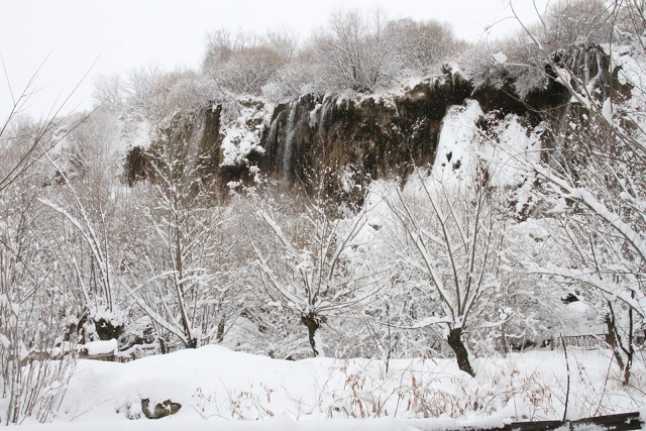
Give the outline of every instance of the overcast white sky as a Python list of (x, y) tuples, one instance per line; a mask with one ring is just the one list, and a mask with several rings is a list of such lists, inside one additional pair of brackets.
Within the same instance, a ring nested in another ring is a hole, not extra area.
[[(283, 30), (304, 34), (325, 24), (330, 12), (342, 9), (367, 9), (379, 7), (390, 17), (432, 18), (452, 24), (456, 33), (463, 38), (474, 41), (507, 34), (518, 26), (510, 19), (504, 20), (487, 33), (485, 28), (511, 14), (506, 0), (214, 0), (0, 0), (0, 49), (14, 92), (22, 87), (39, 64), (49, 55), (38, 81), (38, 92), (31, 100), (27, 110), (30, 115), (40, 117), (45, 115), (56, 101), (60, 101), (91, 67), (90, 74), (75, 95), (70, 108), (83, 109), (90, 107), (93, 83), (100, 74), (123, 73), (140, 66), (155, 65), (167, 69), (178, 67), (198, 67), (203, 53), (207, 32), (220, 27), (248, 31)], [(535, 19), (531, 0), (514, 0), (514, 6), (527, 21)], [(0, 82), (0, 118), (4, 119), (11, 102), (5, 81)]]

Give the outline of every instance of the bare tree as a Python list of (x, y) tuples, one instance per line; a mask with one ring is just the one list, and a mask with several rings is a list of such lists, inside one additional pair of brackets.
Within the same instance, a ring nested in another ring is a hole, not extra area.
[(419, 328), (434, 325), (446, 325), (448, 331), (446, 340), (454, 352), (460, 369), (475, 376), (463, 338), (478, 314), (488, 303), (497, 284), (494, 269), (498, 261), (496, 247), (498, 243), (497, 236), (502, 233), (495, 230), (492, 205), (485, 189), (460, 193), (452, 190), (450, 194), (440, 186), (431, 187), (420, 177), (423, 200), (416, 202), (406, 197), (398, 191), (398, 200), (387, 203), (400, 222), (413, 252), (403, 258), (409, 267), (424, 274), (428, 284), (440, 306), (441, 315), (424, 318), (415, 326)]
[(387, 68), (392, 64), (388, 62), (391, 45), (387, 42), (385, 32), (386, 22), (381, 12), (377, 10), (373, 14), (366, 16), (357, 11), (339, 12), (332, 15), (326, 31), (314, 37), (314, 48), (321, 62), (322, 79), (326, 82), (326, 87), (330, 89), (343, 89), (348, 88), (358, 91), (372, 91), (379, 85), (387, 84), (392, 77), (392, 72)]
[(123, 78), (119, 75), (108, 75), (99, 77), (95, 83), (93, 96), (97, 103), (105, 109), (116, 112), (118, 112), (123, 109), (127, 94), (127, 85)]
[[(19, 148), (20, 154), (15, 158), (11, 159), (9, 164), (4, 163), (0, 172), (0, 194), (10, 186), (59, 142), (63, 139), (77, 127), (84, 122), (88, 115), (84, 115), (75, 121), (62, 127), (59, 121), (59, 117), (87, 75), (87, 73), (67, 95), (64, 99), (45, 120), (39, 123), (29, 136), (28, 143), (24, 148)], [(15, 138), (6, 136), (10, 127), (28, 103), (31, 93), (45, 62), (41, 64), (31, 76), (22, 91), (16, 95), (11, 85), (6, 67), (3, 61), (4, 74), (11, 98), (10, 110), (4, 122), (0, 124), (0, 141), (5, 145), (0, 145), (0, 153), (4, 160), (6, 156), (2, 153), (15, 150)]]
[[(90, 188), (89, 199), (85, 199), (79, 191), (79, 184), (74, 185), (68, 177), (61, 169), (57, 169), (64, 182), (64, 186), (68, 193), (68, 199), (60, 202), (45, 198), (39, 199), (42, 203), (63, 217), (79, 235), (81, 242), (89, 251), (91, 258), (89, 262), (89, 268), (80, 268), (73, 249), (69, 251), (68, 259), (72, 262), (83, 293), (84, 305), (89, 318), (99, 329), (99, 335), (101, 339), (117, 338), (122, 329), (123, 323), (120, 318), (120, 312), (116, 300), (117, 285), (114, 266), (113, 245), (111, 238), (113, 223), (114, 204), (109, 197), (109, 192), (99, 193), (96, 188)], [(83, 280), (88, 278), (82, 273), (82, 269), (88, 269), (90, 274), (89, 281), (89, 287)], [(55, 162), (50, 159), (51, 163), (56, 166)]]
[(37, 202), (38, 189), (29, 185), (34, 179), (27, 172), (11, 183), (10, 187), (0, 194), (0, 393), (4, 401), (0, 424), (19, 424), (28, 417), (43, 422), (49, 421), (60, 406), (64, 392), (65, 385), (73, 369), (75, 354), (74, 346), (61, 341), (62, 327), (60, 317), (66, 306), (61, 300), (66, 294), (59, 283), (59, 273), (52, 270), (54, 240), (52, 236), (39, 227), (46, 223), (48, 214)]
[[(217, 261), (218, 253), (227, 250), (222, 238), (217, 235), (224, 221), (225, 211), (221, 207), (208, 203), (211, 197), (203, 193), (188, 166), (182, 166), (182, 160), (175, 159), (173, 152), (162, 149), (151, 162), (156, 174), (152, 199), (141, 209), (150, 233), (149, 240), (143, 252), (141, 270), (147, 275), (143, 282), (126, 287), (141, 309), (162, 328), (180, 340), (185, 347), (196, 348), (202, 341), (211, 339), (215, 334), (217, 321), (207, 325), (206, 321), (213, 322), (213, 308), (208, 306), (222, 301), (228, 292), (229, 281), (212, 266)], [(214, 311), (222, 311), (221, 305)]]
[(298, 227), (293, 226), (288, 230), (278, 219), (277, 214), (265, 208), (258, 211), (258, 215), (268, 228), (272, 238), (265, 247), (253, 240), (263, 286), (269, 297), (276, 301), (287, 310), (298, 315), (301, 324), (307, 328), (308, 339), (314, 356), (320, 355), (316, 340), (317, 331), (333, 317), (353, 311), (369, 300), (380, 290), (380, 286), (372, 287), (377, 274), (370, 272), (350, 271), (344, 261), (353, 246), (353, 241), (366, 223), (365, 214), (359, 214), (350, 226), (343, 226), (340, 219), (333, 218), (326, 211), (325, 200), (319, 192), (314, 199), (306, 204), (303, 214), (296, 217)]
[(295, 43), (293, 38), (286, 34), (270, 33), (265, 36), (259, 36), (240, 33), (234, 35), (224, 30), (217, 30), (209, 35), (207, 50), (202, 67), (203, 71), (221, 86), (235, 93), (242, 94), (261, 95), (262, 87), (276, 74), (279, 69), (290, 61), (295, 51)]
[(57, 356), (53, 350), (57, 342), (57, 332), (51, 330), (59, 324), (60, 305), (53, 301), (61, 292), (47, 285), (57, 275), (48, 270), (51, 262), (47, 240), (39, 237), (34, 227), (43, 214), (36, 210), (36, 189), (26, 180), (32, 167), (51, 149), (86, 118), (60, 129), (59, 116), (82, 81), (75, 87), (44, 121), (27, 127), (20, 127), (15, 124), (27, 104), (44, 63), (35, 71), (20, 94), (14, 93), (4, 61), (3, 70), (11, 100), (9, 114), (0, 126), (0, 224), (0, 379), (3, 397), (7, 399), (5, 416), (1, 420), (7, 425), (20, 423), (30, 416), (43, 423), (50, 420), (62, 401), (65, 385), (73, 364), (73, 351), (62, 345)]
[(600, 0), (561, 0), (551, 5), (541, 19), (545, 25), (543, 39), (547, 48), (556, 49), (566, 47), (576, 43), (604, 43), (611, 39), (613, 28), (611, 16), (612, 8), (608, 6), (608, 2)]
[[(547, 267), (528, 263), (530, 270), (538, 274), (550, 275), (595, 291), (603, 297), (608, 305), (608, 323), (610, 345), (617, 354), (619, 347), (625, 355), (625, 360), (616, 360), (624, 375), (624, 385), (629, 383), (633, 351), (634, 313), (644, 317), (646, 292), (644, 288), (643, 274), (646, 267), (646, 243), (644, 237), (646, 210), (643, 205), (646, 187), (643, 173), (646, 168), (646, 152), (639, 120), (634, 113), (621, 108), (622, 103), (618, 96), (617, 82), (608, 77), (615, 76), (601, 50), (589, 50), (587, 55), (580, 56), (581, 51), (573, 51), (570, 59), (565, 51), (559, 56), (552, 55), (533, 32), (519, 20), (551, 72), (548, 76), (566, 88), (572, 99), (562, 111), (554, 151), (544, 162), (529, 164), (542, 182), (541, 196), (562, 218), (562, 234), (572, 259), (567, 266), (558, 261)], [(617, 300), (628, 310), (627, 335), (623, 343), (616, 328), (618, 324), (612, 304)], [(610, 20), (621, 12), (619, 1), (603, 10)], [(608, 50), (612, 55), (613, 49), (611, 44)], [(639, 87), (639, 81), (630, 83)]]
[(403, 19), (389, 22), (385, 29), (385, 40), (394, 47), (392, 55), (400, 64), (402, 68), (409, 69), (413, 72), (424, 74), (431, 72), (433, 68), (438, 66), (451, 55), (456, 56), (466, 44), (457, 40), (448, 25), (433, 21), (415, 21), (411, 19)]

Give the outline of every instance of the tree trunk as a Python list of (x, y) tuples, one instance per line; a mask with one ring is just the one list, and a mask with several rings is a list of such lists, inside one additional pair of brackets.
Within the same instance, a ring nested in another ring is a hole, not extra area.
[(196, 349), (198, 346), (198, 341), (196, 337), (194, 337), (189, 339), (186, 345), (186, 347), (192, 349)]
[[(633, 361), (634, 351), (634, 345), (633, 332), (634, 328), (633, 313), (633, 309), (631, 306), (628, 313), (629, 317), (628, 339), (627, 342), (627, 347), (623, 349), (626, 355), (626, 361), (624, 371), (624, 377), (623, 384), (628, 385), (630, 381), (631, 373), (631, 369)], [(635, 292), (633, 290), (631, 296), (634, 300), (635, 297)]]
[(447, 339), (449, 345), (455, 353), (459, 369), (467, 373), (473, 377), (475, 377), (475, 373), (472, 368), (469, 359), (467, 350), (463, 342), (462, 337), (462, 328), (455, 328), (450, 330)]
[(324, 316), (319, 316), (313, 313), (309, 313), (301, 316), (301, 322), (307, 327), (308, 333), (309, 342), (313, 352), (314, 356), (317, 357), (319, 353), (316, 347), (315, 335), (320, 326), (320, 324), (325, 322), (326, 320)]
[(502, 345), (502, 349), (505, 355), (507, 355), (509, 352), (509, 348), (504, 325), (502, 327), (502, 334), (501, 339)]
[(223, 317), (218, 323), (216, 337), (216, 341), (218, 344), (223, 342), (224, 338), (225, 325), (225, 321)]
[(628, 385), (630, 381), (631, 373), (631, 369), (633, 360), (632, 355), (630, 355), (627, 360), (625, 366), (623, 374), (623, 385)]
[(316, 358), (319, 354), (318, 350), (316, 348), (315, 335), (317, 328), (309, 326), (308, 327), (308, 334), (309, 342), (313, 352), (313, 353)]
[(617, 338), (617, 333), (615, 320), (614, 315), (611, 304), (608, 302), (609, 312), (604, 318), (606, 325), (608, 334), (606, 336), (606, 342), (610, 347), (612, 351), (618, 366), (620, 370), (625, 371), (625, 364), (619, 350), (619, 342)]

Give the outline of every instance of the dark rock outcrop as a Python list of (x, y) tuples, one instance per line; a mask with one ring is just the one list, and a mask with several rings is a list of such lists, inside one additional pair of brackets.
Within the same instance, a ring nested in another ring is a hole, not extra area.
[(459, 76), (448, 72), (443, 78), (422, 83), (399, 97), (355, 96), (332, 94), (321, 96), (309, 94), (289, 103), (277, 106), (273, 114), (271, 123), (263, 136), (262, 144), (266, 151), (260, 166), (265, 171), (286, 179), (290, 183), (298, 182), (308, 188), (312, 186), (312, 180), (321, 182), (315, 173), (323, 173), (329, 175), (324, 182), (331, 192), (345, 198), (356, 198), (361, 196), (366, 184), (373, 179), (388, 176), (406, 177), (413, 166), (433, 162), (441, 122), (449, 106), (462, 103), (472, 91), (470, 83)]
[[(196, 173), (202, 181), (215, 182), (222, 186), (231, 181), (248, 181), (253, 177), (250, 167), (254, 166), (290, 186), (297, 185), (307, 190), (322, 182), (333, 195), (347, 202), (361, 203), (368, 183), (374, 179), (389, 176), (405, 179), (415, 166), (426, 165), (433, 162), (443, 119), (450, 106), (463, 104), (467, 98), (476, 99), (489, 118), (515, 114), (532, 127), (545, 120), (554, 124), (565, 115), (571, 96), (567, 88), (557, 81), (552, 65), (574, 71), (580, 82), (591, 84), (600, 100), (608, 95), (617, 75), (611, 71), (608, 57), (599, 46), (576, 46), (571, 49), (557, 52), (545, 67), (549, 79), (544, 87), (533, 90), (522, 99), (516, 95), (513, 75), (503, 68), (496, 80), (496, 85), (486, 83), (476, 87), (459, 73), (446, 66), (440, 77), (426, 80), (396, 96), (386, 96), (351, 94), (306, 94), (290, 102), (276, 105), (258, 140), (263, 152), (251, 152), (243, 163), (223, 165), (223, 133), (220, 106), (175, 115), (158, 133), (159, 137), (148, 152), (153, 154), (165, 146), (173, 147), (172, 156), (184, 166), (183, 173)], [(141, 160), (138, 152), (129, 155), (128, 183), (146, 176), (146, 162)], [(257, 130), (259, 125), (254, 123), (248, 126)]]
[(393, 97), (365, 96), (349, 96), (330, 94), (324, 96), (308, 95), (275, 108), (270, 124), (263, 135), (262, 144), (266, 151), (260, 165), (262, 170), (284, 179), (291, 184), (295, 182), (303, 184), (306, 190), (311, 186), (312, 171), (327, 174), (326, 185), (334, 195), (347, 201), (361, 203), (366, 184), (377, 178), (392, 176), (405, 179), (414, 167), (433, 163), (442, 123), (447, 111), (451, 106), (463, 104), (468, 97), (477, 100), (485, 113), (494, 111), (501, 117), (511, 113), (521, 115), (530, 124), (535, 125), (545, 118), (546, 113), (566, 103), (570, 97), (566, 89), (556, 82), (527, 96), (525, 100), (521, 100), (513, 93), (513, 82), (509, 81), (500, 88), (486, 85), (476, 88), (459, 74), (445, 68), (441, 77), (421, 82), (401, 95)]
[(206, 107), (190, 111), (178, 111), (168, 119), (165, 123), (158, 127), (149, 147), (145, 151), (140, 147), (134, 147), (128, 152), (124, 165), (124, 176), (127, 182), (131, 187), (136, 181), (145, 180), (156, 181), (160, 175), (167, 175), (179, 178), (186, 178), (199, 179), (203, 183), (210, 183), (219, 179), (219, 166), (222, 158), (221, 149), (222, 136), (221, 131), (221, 105), (210, 105)]
[(156, 404), (152, 410), (150, 404), (150, 399), (146, 398), (141, 400), (141, 408), (143, 413), (146, 418), (151, 419), (159, 419), (168, 416), (172, 415), (178, 412), (182, 407), (180, 403), (174, 402), (169, 399), (162, 402)]

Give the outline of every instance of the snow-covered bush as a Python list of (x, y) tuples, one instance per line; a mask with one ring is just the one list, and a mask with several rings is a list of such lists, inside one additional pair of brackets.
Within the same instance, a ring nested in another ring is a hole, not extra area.
[(234, 93), (248, 95), (260, 95), (264, 86), (291, 58), (294, 43), (290, 37), (271, 33), (262, 37), (253, 35), (242, 34), (232, 35), (224, 30), (219, 30), (210, 34), (206, 53), (202, 66), (203, 72), (222, 87)]
[(427, 179), (419, 175), (418, 188), (411, 187), (413, 196), (397, 193), (396, 200), (389, 201), (389, 206), (401, 223), (408, 245), (400, 250), (400, 257), (412, 271), (418, 272), (421, 281), (425, 283), (438, 307), (437, 314), (422, 318), (415, 326), (420, 328), (436, 325), (444, 326), (448, 344), (454, 352), (460, 369), (475, 376), (462, 335), (473, 326), (486, 323), (492, 311), (490, 302), (501, 285), (499, 277), (500, 236), (503, 232), (495, 227), (500, 221), (496, 215), (496, 200), (480, 186), (467, 183), (461, 188), (452, 183), (440, 182), (434, 177)]
[(304, 49), (288, 63), (277, 70), (273, 77), (262, 87), (262, 95), (271, 101), (278, 102), (296, 98), (304, 94), (315, 92), (324, 92), (325, 88), (320, 82), (320, 67), (317, 63), (317, 58), (312, 49)]
[(385, 28), (386, 22), (380, 11), (374, 11), (370, 14), (363, 14), (358, 11), (332, 13), (327, 27), (324, 31), (316, 35), (313, 42), (313, 48), (320, 62), (320, 78), (326, 88), (335, 90), (342, 89), (350, 89), (363, 92), (374, 90), (378, 86), (388, 86), (393, 75), (394, 66), (389, 57), (391, 47), (386, 39)]
[(455, 59), (467, 43), (457, 40), (449, 25), (433, 21), (416, 21), (409, 18), (387, 22), (385, 30), (385, 39), (392, 47), (389, 61), (396, 61), (399, 65), (398, 75), (426, 76), (444, 62), (448, 61), (450, 56)]
[(58, 409), (73, 367), (75, 354), (73, 343), (63, 341), (64, 322), (60, 315), (64, 312), (65, 302), (57, 300), (67, 297), (60, 285), (60, 275), (47, 269), (53, 260), (50, 248), (57, 242), (48, 232), (37, 230), (46, 214), (37, 210), (38, 191), (22, 180), (15, 183), (12, 188), (0, 194), (0, 424), (6, 425), (20, 423), (29, 417), (42, 423), (51, 420)]
[(321, 346), (317, 345), (316, 336), (319, 329), (340, 314), (347, 314), (360, 308), (381, 289), (374, 274), (362, 273), (355, 268), (349, 270), (345, 263), (351, 245), (366, 221), (361, 215), (357, 216), (348, 230), (341, 230), (340, 220), (328, 213), (331, 204), (323, 195), (323, 184), (316, 197), (304, 206), (303, 211), (293, 220), (281, 220), (280, 214), (267, 205), (259, 209), (258, 216), (266, 225), (269, 236), (264, 244), (255, 246), (262, 285), (270, 300), (289, 312), (295, 314), (306, 329), (313, 355), (318, 357)]
[(166, 72), (156, 69), (139, 69), (132, 72), (129, 77), (125, 111), (134, 111), (141, 114), (155, 125), (167, 117), (178, 111), (192, 110), (208, 106), (214, 102), (221, 102), (230, 99), (225, 89), (215, 81), (207, 76), (191, 71), (176, 71)]
[(228, 244), (219, 232), (228, 211), (212, 200), (196, 180), (191, 166), (182, 166), (167, 148), (162, 147), (151, 162), (157, 176), (156, 184), (149, 185), (149, 195), (140, 201), (138, 211), (145, 221), (144, 232), (148, 241), (142, 245), (137, 271), (127, 274), (127, 292), (137, 305), (161, 330), (179, 341), (185, 347), (196, 347), (201, 344), (215, 339), (218, 328), (218, 320), (211, 315), (215, 310), (210, 306), (216, 304), (227, 291), (229, 280), (217, 265)]

